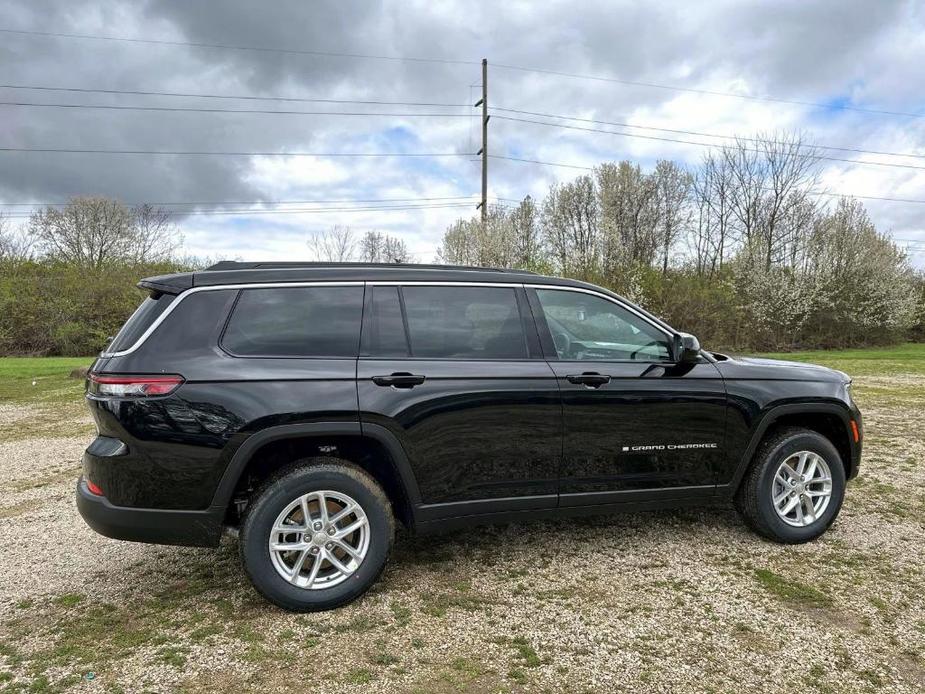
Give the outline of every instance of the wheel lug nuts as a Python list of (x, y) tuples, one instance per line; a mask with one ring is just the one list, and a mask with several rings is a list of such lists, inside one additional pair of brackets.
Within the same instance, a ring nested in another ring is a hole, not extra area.
[(333, 549), (334, 545), (333, 543), (329, 542), (325, 545), (326, 549), (330, 550)]
[(317, 547), (312, 547), (310, 551), (311, 554), (316, 555), (319, 553), (320, 549)]
[(314, 530), (321, 530), (323, 526), (321, 522), (320, 521), (316, 521), (313, 525)]
[(329, 535), (334, 535), (336, 531), (334, 527), (332, 526), (328, 528), (327, 533)]

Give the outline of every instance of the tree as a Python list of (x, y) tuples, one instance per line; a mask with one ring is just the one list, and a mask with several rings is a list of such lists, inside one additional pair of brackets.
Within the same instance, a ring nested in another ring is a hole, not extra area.
[(350, 227), (335, 225), (329, 229), (320, 231), (311, 236), (308, 241), (308, 245), (316, 261), (325, 262), (348, 262), (353, 258), (356, 247), (356, 240)]
[(168, 222), (168, 213), (147, 205), (131, 210), (117, 201), (101, 197), (74, 197), (62, 210), (49, 206), (32, 214), (29, 223), (29, 231), (40, 249), (47, 257), (82, 268), (98, 269), (113, 263), (151, 263), (166, 259), (180, 244)]
[(544, 237), (559, 271), (565, 275), (586, 278), (593, 277), (600, 265), (599, 226), (599, 202), (594, 181), (591, 176), (586, 175), (564, 184), (553, 184), (543, 204), (542, 223)]
[(667, 160), (658, 160), (653, 176), (656, 194), (658, 243), (662, 254), (662, 274), (667, 273), (670, 252), (683, 231), (685, 231), (690, 220), (690, 193), (692, 185), (692, 178), (690, 174), (675, 163)]
[(600, 211), (602, 265), (605, 277), (612, 278), (619, 276), (629, 268), (649, 265), (653, 262), (658, 245), (656, 230), (658, 218), (655, 181), (652, 177), (644, 174), (639, 166), (627, 161), (617, 163), (605, 163), (596, 168), (595, 175)]
[(33, 249), (34, 245), (33, 239), (23, 233), (22, 229), (13, 230), (6, 217), (0, 213), (0, 261), (24, 261), (31, 260), (34, 255)]
[(527, 196), (509, 213), (510, 232), (510, 267), (529, 269), (538, 267), (543, 262), (543, 252), (539, 226), (538, 214), (535, 202), (531, 196)]
[(167, 260), (177, 252), (182, 244), (182, 238), (170, 222), (170, 212), (147, 204), (134, 207), (132, 213), (135, 236), (131, 249), (136, 263), (162, 262)]
[(408, 263), (412, 259), (405, 242), (398, 238), (376, 231), (368, 231), (360, 241), (360, 258), (361, 262), (382, 263)]
[(792, 233), (795, 227), (786, 223), (793, 216), (795, 207), (805, 206), (807, 192), (811, 192), (817, 183), (819, 160), (814, 148), (797, 133), (760, 134), (748, 140), (737, 139), (734, 145), (724, 147), (722, 153), (733, 180), (731, 200), (733, 212), (739, 224), (743, 240), (750, 252), (760, 255), (766, 270), (774, 263), (783, 261), (793, 240)]

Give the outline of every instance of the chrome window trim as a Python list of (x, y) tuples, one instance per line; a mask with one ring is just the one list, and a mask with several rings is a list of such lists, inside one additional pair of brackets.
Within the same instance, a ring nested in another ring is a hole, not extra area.
[(629, 305), (612, 297), (590, 289), (554, 284), (534, 284), (519, 282), (439, 281), (416, 280), (404, 281), (389, 280), (351, 281), (324, 281), (253, 283), (242, 283), (194, 287), (179, 294), (170, 305), (141, 335), (132, 346), (123, 350), (113, 352), (101, 351), (99, 358), (108, 358), (125, 356), (139, 349), (150, 336), (184, 299), (193, 294), (208, 291), (276, 288), (360, 286), (461, 286), (538, 289), (576, 292), (588, 294), (611, 302), (631, 313), (673, 340), (675, 335)]
[(440, 281), (436, 280), (430, 281), (419, 280), (409, 281), (389, 281), (369, 280), (366, 285), (373, 286), (469, 286), (477, 287), (510, 288), (516, 289), (524, 287), (523, 283), (506, 283), (486, 282), (464, 281)]
[(213, 285), (192, 288), (179, 294), (165, 311), (160, 315), (136, 341), (132, 346), (123, 350), (112, 352), (103, 351), (99, 353), (99, 358), (108, 358), (125, 356), (137, 350), (175, 309), (184, 299), (193, 294), (207, 291), (253, 289), (306, 287), (325, 286), (363, 286), (367, 283), (361, 281), (316, 281), (312, 282), (245, 283), (241, 284)]

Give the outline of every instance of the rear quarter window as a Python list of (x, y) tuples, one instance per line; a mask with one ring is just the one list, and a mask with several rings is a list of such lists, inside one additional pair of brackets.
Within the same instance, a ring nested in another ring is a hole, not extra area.
[(150, 296), (143, 301), (120, 330), (105, 351), (110, 352), (116, 352), (125, 350), (133, 346), (138, 340), (166, 310), (176, 298), (174, 295), (162, 294)]
[(259, 357), (309, 357), (354, 358), (358, 353), (364, 289), (361, 285), (345, 287), (299, 287), (244, 289), (240, 294), (222, 338), (222, 347), (232, 355)]

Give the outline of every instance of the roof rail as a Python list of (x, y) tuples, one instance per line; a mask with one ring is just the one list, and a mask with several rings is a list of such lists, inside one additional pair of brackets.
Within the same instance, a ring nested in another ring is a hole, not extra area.
[(296, 261), (269, 261), (265, 262), (229, 261), (219, 261), (203, 271), (217, 271), (263, 269), (334, 268), (344, 269), (349, 268), (369, 268), (402, 270), (413, 269), (448, 270), (478, 271), (485, 272), (511, 272), (533, 275), (537, 274), (527, 270), (487, 267), (456, 265), (401, 263), (334, 262)]

